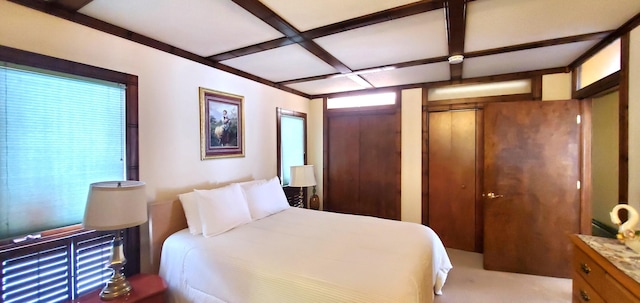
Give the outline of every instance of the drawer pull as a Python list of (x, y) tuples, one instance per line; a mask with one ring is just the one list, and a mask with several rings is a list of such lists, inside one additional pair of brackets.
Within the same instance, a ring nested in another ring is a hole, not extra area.
[(586, 302), (590, 301), (590, 297), (588, 295), (586, 291), (582, 290), (580, 290), (580, 296), (582, 300)]
[(591, 271), (590, 267), (585, 263), (581, 263), (581, 269), (585, 274), (589, 274)]

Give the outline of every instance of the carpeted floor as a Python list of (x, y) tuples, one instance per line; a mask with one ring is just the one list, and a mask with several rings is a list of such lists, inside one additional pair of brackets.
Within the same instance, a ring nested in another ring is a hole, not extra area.
[(482, 254), (452, 249), (446, 249), (452, 262), (453, 267), (443, 288), (443, 296), (436, 295), (435, 303), (571, 303), (572, 279), (566, 279), (483, 270), (482, 265)]

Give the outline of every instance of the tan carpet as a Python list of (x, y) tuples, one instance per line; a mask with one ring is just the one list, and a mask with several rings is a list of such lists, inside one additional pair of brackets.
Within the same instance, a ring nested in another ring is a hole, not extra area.
[(453, 267), (443, 288), (443, 296), (436, 295), (435, 303), (555, 303), (571, 303), (572, 279), (555, 278), (484, 270), (482, 266), (482, 254), (452, 249), (446, 249), (451, 259)]

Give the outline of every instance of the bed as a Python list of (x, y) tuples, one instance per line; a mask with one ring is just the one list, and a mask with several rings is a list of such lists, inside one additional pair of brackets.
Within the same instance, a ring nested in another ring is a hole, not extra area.
[[(354, 215), (342, 214), (290, 207), (282, 203), (281, 188), (277, 182), (280, 193), (272, 183), (272, 191), (265, 191), (266, 184), (274, 180), (260, 180), (259, 187), (253, 181), (250, 188), (261, 187), (254, 191), (253, 199), (263, 200), (259, 210), (265, 211), (256, 217), (252, 208), (251, 193), (241, 190), (246, 201), (225, 201), (224, 207), (247, 203), (250, 219), (234, 223), (232, 227), (221, 231), (206, 228), (206, 218), (197, 224), (204, 226), (201, 234), (194, 233), (189, 213), (194, 209), (183, 202), (185, 197), (175, 201), (158, 202), (150, 204), (150, 222), (152, 261), (159, 261), (159, 273), (165, 280), (169, 289), (169, 302), (181, 303), (188, 302), (207, 303), (216, 302), (361, 302), (365, 303), (387, 302), (392, 303), (408, 302), (423, 303), (433, 302), (434, 294), (440, 294), (448, 273), (452, 266), (440, 239), (430, 228), (419, 224)], [(203, 206), (202, 192), (198, 192), (199, 214), (215, 210)], [(217, 200), (243, 200), (243, 197), (227, 194), (217, 195)], [(247, 187), (241, 184), (234, 187), (233, 192)]]

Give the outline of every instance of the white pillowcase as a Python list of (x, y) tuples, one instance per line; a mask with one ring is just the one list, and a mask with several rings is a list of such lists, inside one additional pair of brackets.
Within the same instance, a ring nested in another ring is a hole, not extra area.
[[(202, 222), (200, 216), (200, 212), (198, 207), (197, 198), (195, 191), (178, 195), (180, 201), (186, 218), (189, 230), (191, 234), (196, 235), (202, 234)], [(240, 182), (236, 183), (243, 187), (248, 186), (253, 184), (257, 184), (266, 182), (266, 179), (258, 179), (260, 180), (255, 180)]]
[(191, 192), (178, 195), (180, 201), (185, 214), (190, 233), (194, 235), (202, 234), (202, 225), (198, 206), (196, 192)]
[(250, 213), (253, 220), (257, 220), (284, 210), (290, 207), (286, 197), (277, 176), (262, 183), (251, 184), (242, 187), (244, 191)]
[(241, 188), (239, 184), (236, 183), (220, 188), (208, 190), (195, 190), (202, 226), (202, 232), (205, 237), (211, 237), (225, 232), (238, 226), (251, 222), (251, 216), (244, 196)]

